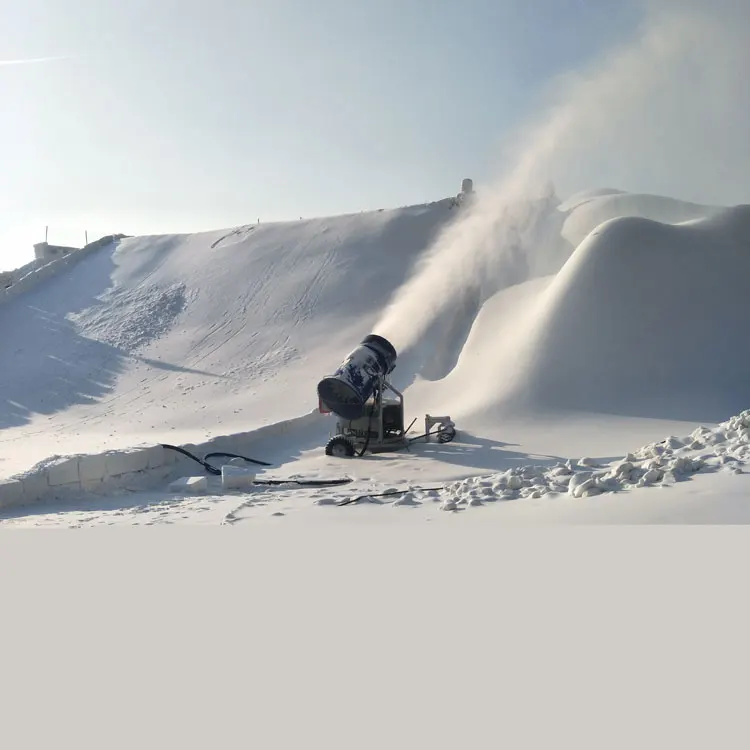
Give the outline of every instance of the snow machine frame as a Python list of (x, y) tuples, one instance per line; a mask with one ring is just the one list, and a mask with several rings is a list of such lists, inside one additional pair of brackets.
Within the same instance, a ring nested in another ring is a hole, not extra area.
[[(414, 441), (423, 438), (429, 443), (431, 435), (436, 435), (439, 443), (447, 443), (454, 439), (456, 433), (453, 422), (448, 416), (438, 417), (425, 415), (425, 434), (412, 438), (406, 438), (407, 434), (416, 419), (406, 428), (404, 422), (404, 396), (382, 375), (378, 375), (376, 386), (365, 404), (365, 414), (355, 419), (347, 420), (335, 414), (337, 419), (333, 434), (326, 445), (325, 452), (328, 456), (341, 457), (363, 456), (365, 452), (378, 453), (396, 451), (406, 448)], [(435, 425), (439, 426), (436, 431), (431, 430)], [(393, 394), (391, 398), (386, 397), (387, 393)]]

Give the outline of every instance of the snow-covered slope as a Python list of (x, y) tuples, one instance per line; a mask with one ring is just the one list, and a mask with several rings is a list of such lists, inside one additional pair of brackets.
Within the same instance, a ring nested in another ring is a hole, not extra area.
[(82, 261), (75, 269), (49, 281), (0, 308), (4, 365), (0, 374), (0, 476), (27, 467), (50, 454), (91, 451), (156, 441), (189, 442), (237, 432), (308, 413), (317, 406), (316, 379), (331, 368), (370, 328), (385, 303), (440, 228), (455, 216), (449, 200), (428, 205), (325, 219), (275, 224), (251, 225), (224, 232), (127, 239)]
[(512, 395), (539, 406), (695, 421), (724, 419), (746, 407), (750, 396), (750, 355), (742, 344), (738, 326), (750, 316), (750, 299), (744, 291), (750, 272), (750, 206), (743, 206), (685, 225), (673, 226), (631, 216), (606, 222), (584, 241), (539, 302), (533, 328), (529, 363), (523, 372), (523, 385)]
[[(370, 491), (396, 484), (454, 483), (451, 498), (473, 497), (473, 476), (505, 476), (480, 486), (506, 489), (510, 470), (531, 484), (569, 481), (569, 473), (546, 474), (563, 465), (585, 471), (582, 455), (603, 466), (667, 435), (688, 435), (704, 422), (712, 426), (742, 412), (750, 402), (750, 361), (737, 334), (750, 306), (743, 289), (750, 270), (750, 207), (704, 208), (666, 199), (605, 190), (579, 195), (537, 218), (512, 248), (503, 245), (508, 232), (499, 232), (493, 278), (459, 280), (459, 304), (449, 305), (397, 363), (397, 384), (406, 388), (407, 422), (426, 413), (452, 415), (461, 439), (446, 446), (416, 445), (411, 453), (364, 458), (342, 466), (322, 453), (330, 421), (317, 414), (316, 384), (380, 319), (389, 302), (421, 268), (435, 239), (467, 208), (451, 208), (451, 201), (334, 218), (242, 227), (226, 232), (127, 239), (86, 259), (74, 269), (0, 307), (4, 363), (0, 376), (0, 478), (11, 476), (52, 455), (91, 453), (137, 445), (203, 443), (240, 448), (274, 463), (273, 471), (322, 477), (345, 470), (359, 489)], [(397, 319), (395, 334), (408, 341), (413, 320), (407, 314)], [(324, 489), (307, 500), (322, 506), (332, 494)], [(585, 237), (577, 246), (569, 243), (571, 225)], [(283, 429), (253, 433), (259, 428), (283, 423)], [(550, 256), (550, 232), (561, 232)]]

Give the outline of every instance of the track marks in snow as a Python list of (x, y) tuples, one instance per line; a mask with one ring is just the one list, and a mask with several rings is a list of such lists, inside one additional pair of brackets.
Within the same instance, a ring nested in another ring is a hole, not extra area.
[[(215, 249), (222, 246), (236, 243), (241, 241), (246, 238), (248, 234), (254, 230), (256, 225), (245, 225), (235, 229), (222, 236), (211, 244), (211, 249)], [(226, 242), (229, 240), (233, 242)]]

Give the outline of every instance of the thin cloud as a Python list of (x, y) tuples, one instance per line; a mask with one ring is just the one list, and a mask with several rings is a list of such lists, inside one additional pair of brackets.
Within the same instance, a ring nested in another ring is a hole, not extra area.
[(41, 63), (71, 59), (72, 56), (50, 56), (48, 57), (15, 59), (7, 60), (0, 60), (0, 67), (5, 66), (10, 66)]

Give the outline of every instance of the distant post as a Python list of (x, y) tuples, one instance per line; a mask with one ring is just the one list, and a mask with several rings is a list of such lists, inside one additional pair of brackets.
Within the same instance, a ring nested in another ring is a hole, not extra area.
[(85, 246), (88, 245), (88, 234), (86, 229), (85, 232)]
[(48, 226), (45, 226), (45, 243), (49, 242), (48, 241)]

